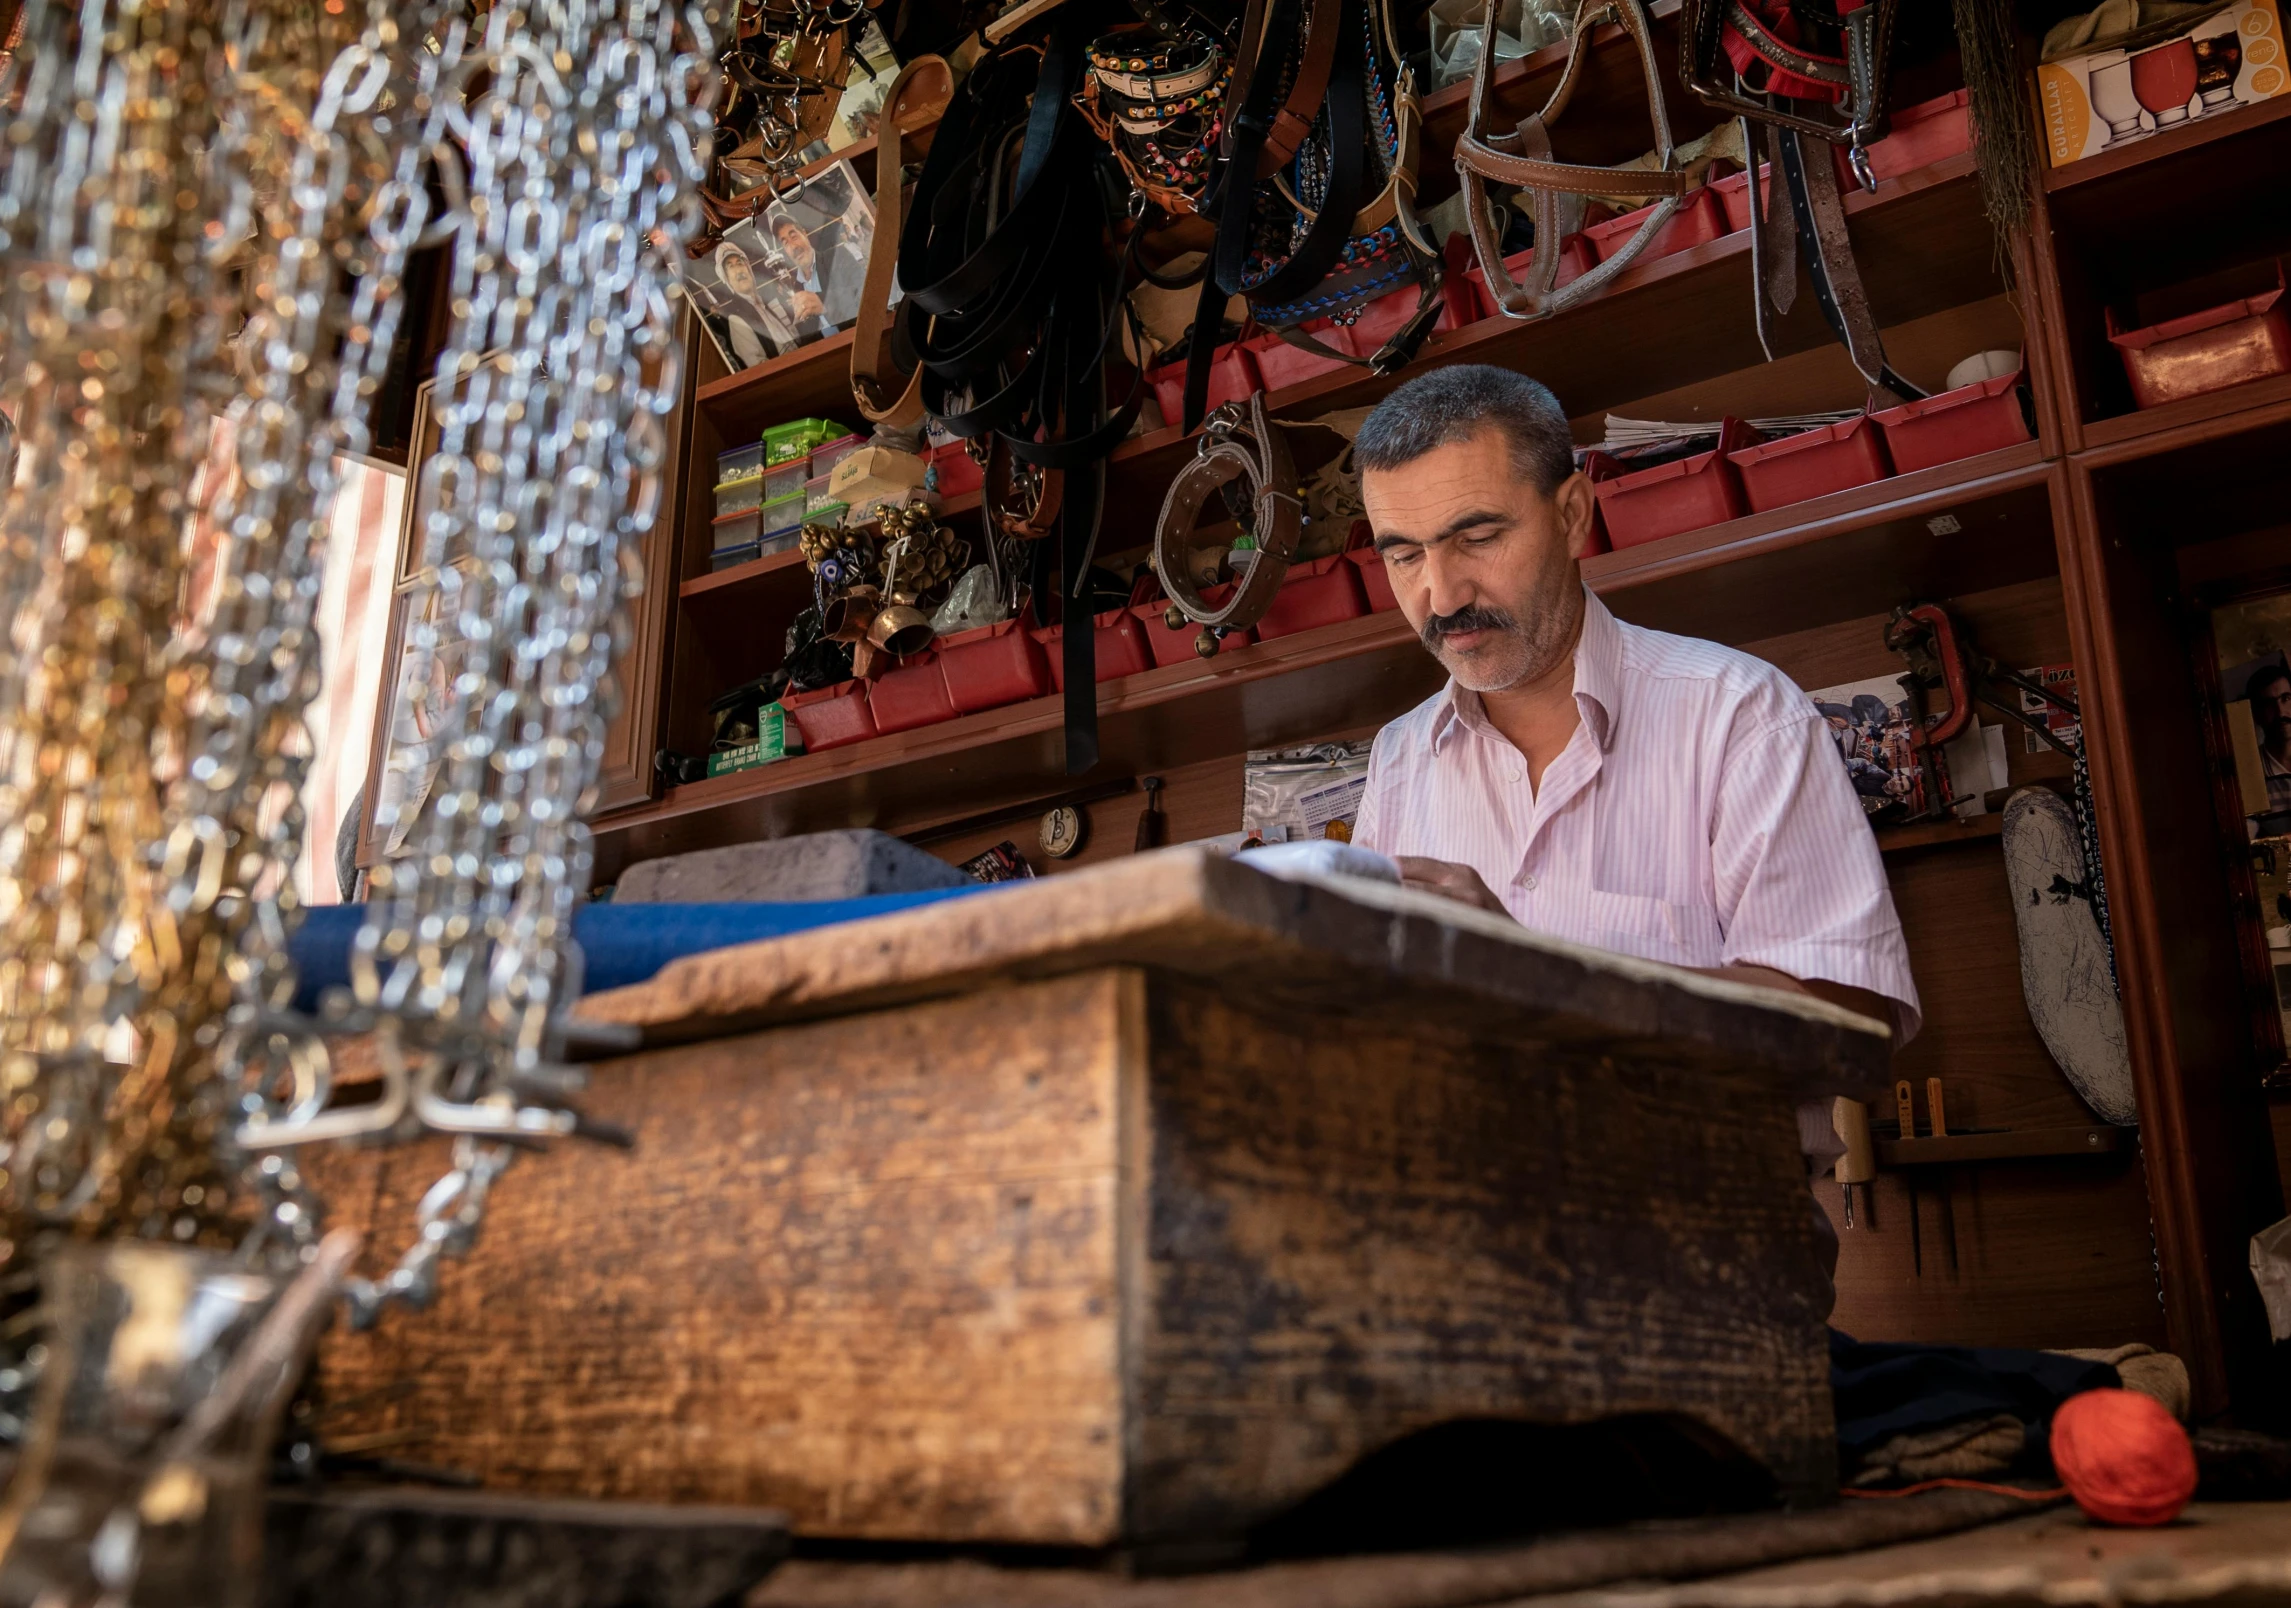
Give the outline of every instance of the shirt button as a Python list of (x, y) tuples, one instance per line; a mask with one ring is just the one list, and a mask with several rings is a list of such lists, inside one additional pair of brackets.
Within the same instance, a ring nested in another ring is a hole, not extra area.
[(1529, 873), (1523, 875), (1520, 879), (1520, 885), (1525, 891), (1534, 892), (1538, 886), (1538, 880), (1534, 874)]

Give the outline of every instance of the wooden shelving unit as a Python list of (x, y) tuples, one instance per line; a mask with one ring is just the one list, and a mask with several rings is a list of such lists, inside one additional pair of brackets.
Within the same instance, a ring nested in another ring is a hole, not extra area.
[[(2243, 1004), (2188, 643), (2190, 576), (2291, 562), (2280, 466), (2291, 459), (2291, 378), (2140, 413), (2131, 406), (2103, 317), (2156, 318), (2291, 251), (2291, 210), (2272, 203), (2291, 164), (2291, 99), (2283, 97), (2041, 176), (2031, 231), (2002, 270), (1968, 155), (1847, 198), (1853, 238), (1896, 366), (1928, 386), (1971, 350), (2021, 345), (2036, 406), (2036, 438), (2022, 445), (1587, 561), (1585, 579), (1626, 620), (1745, 646), (1813, 688), (1900, 672), (1879, 631), (1895, 604), (1942, 600), (2006, 663), (2077, 668), (2142, 1125), (2138, 1144), (2095, 1123), (2051, 1061), (2024, 1007), (1996, 816), (1879, 833), (1925, 1003), (1925, 1031), (1898, 1058), (1902, 1077), (1945, 1076), (1956, 1122), (1998, 1132), (1896, 1142), (1895, 1162), (1984, 1161), (1957, 1202), (1967, 1256), (1958, 1280), (1913, 1279), (1905, 1232), (1847, 1235), (1837, 1322), (1865, 1336), (2024, 1345), (2156, 1343), (2188, 1360), (2201, 1410), (2265, 1411), (2276, 1376), (2242, 1269), (2244, 1239), (2285, 1210), (2260, 1081), (2238, 1032)], [(1095, 786), (1082, 862), (1128, 852), (1147, 774), (1159, 775), (1172, 840), (1233, 828), (1247, 750), (1370, 731), (1436, 690), (1440, 675), (1396, 614), (1374, 615), (1101, 685), (1102, 764), (1083, 779), (1063, 773), (1058, 699), (1041, 699), (709, 781), (664, 789), (631, 769), (597, 828), (600, 881), (641, 857), (795, 831), (865, 824), (928, 839), (932, 851), (959, 860), (1003, 838), (1032, 842), (1028, 806)], [(1804, 293), (1767, 359), (1752, 325), (1748, 236), (1739, 234), (1635, 267), (1599, 297), (1546, 322), (1483, 321), (1434, 336), (1415, 366), (1491, 361), (1535, 374), (1567, 401), (1582, 441), (1599, 439), (1602, 413), (1697, 419), (1857, 406), (1862, 389)], [(846, 335), (732, 376), (703, 339), (692, 348), (674, 484), (653, 543), (623, 753), (705, 750), (708, 699), (773, 667), (810, 582), (794, 553), (710, 574), (706, 538), (714, 455), (782, 419), (814, 413), (851, 422)], [(1564, 160), (1622, 162), (1649, 143), (1637, 57), (1612, 31), (1595, 43), (1555, 142)], [(1166, 427), (1138, 434), (1113, 454), (1101, 555), (1134, 557), (1190, 440)], [(1374, 402), (1399, 382), (1348, 369), (1270, 395), (1275, 415), (1297, 422)], [(1423, 201), (1451, 194), (1462, 86), (1426, 97)], [(1498, 69), (1498, 97), (1509, 116), (1538, 109), (1564, 62), (1550, 49)], [(2014, 735), (2012, 782), (2067, 786), (2067, 765)], [(1897, 106), (1957, 88), (1947, 57), (1896, 84)], [(1719, 121), (1672, 83), (1666, 98), (1681, 140)], [(1678, 0), (1652, 0), (1659, 51), (1675, 62)], [(1887, 1174), (1880, 1223), (1902, 1224), (1907, 1203)]]

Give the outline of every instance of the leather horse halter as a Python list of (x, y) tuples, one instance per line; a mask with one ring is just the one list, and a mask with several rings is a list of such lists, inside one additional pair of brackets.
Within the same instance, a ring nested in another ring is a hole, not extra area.
[[(1457, 144), (1456, 157), (1473, 244), (1489, 288), (1506, 314), (1523, 319), (1544, 318), (1590, 297), (1631, 266), (1684, 202), (1687, 176), (1678, 168), (1650, 28), (1639, 0), (1584, 0), (1576, 16), (1570, 54), (1559, 82), (1542, 110), (1520, 120), (1512, 134), (1493, 133), (1493, 76), (1500, 6), (1490, 4), (1472, 84), (1467, 125)], [(1592, 30), (1608, 20), (1620, 25), (1637, 49), (1645, 77), (1659, 168), (1644, 171), (1564, 163), (1553, 159), (1549, 128), (1564, 112), (1576, 88)], [(1618, 252), (1565, 287), (1557, 287), (1561, 240), (1582, 228), (1586, 199), (1593, 195), (1640, 197), (1655, 204), (1653, 212)], [(1536, 246), (1526, 285), (1515, 282), (1504, 267), (1488, 193), (1490, 182), (1532, 194)]]
[(856, 404), (868, 422), (897, 431), (912, 429), (924, 417), (919, 364), (900, 365), (890, 294), (904, 218), (904, 121), (925, 114), (942, 115), (954, 91), (954, 74), (943, 57), (925, 54), (905, 64), (887, 91), (879, 121), (875, 197), (877, 218), (850, 355), (850, 379)]
[(1684, 80), (1700, 100), (1743, 120), (1746, 159), (1755, 170), (1760, 146), (1754, 125), (1763, 125), (1766, 158), (1787, 192), (1788, 208), (1774, 207), (1754, 179), (1750, 184), (1755, 308), (1761, 343), (1772, 356), (1772, 324), (1795, 305), (1797, 261), (1801, 253), (1822, 315), (1862, 375), (1871, 407), (1926, 394), (1890, 369), (1854, 256), (1827, 144), (1843, 147), (1864, 188), (1875, 190), (1865, 150), (1886, 132), (1889, 65), (1899, 0), (1871, 0), (1841, 17), (1843, 53), (1833, 55), (1812, 49), (1782, 25), (1791, 14), (1772, 0), (1685, 0), (1681, 21)]
[[(1151, 563), (1168, 597), (1185, 616), (1202, 624), (1211, 637), (1252, 626), (1267, 610), (1294, 558), (1305, 521), (1292, 455), (1284, 433), (1266, 414), (1262, 392), (1249, 397), (1245, 418), (1237, 403), (1213, 411), (1205, 422), (1195, 455), (1173, 479), (1158, 518)], [(1256, 554), (1232, 595), (1222, 607), (1213, 607), (1201, 597), (1189, 574), (1188, 546), (1197, 518), (1211, 495), (1235, 486), (1246, 487), (1247, 532), (1256, 542)]]

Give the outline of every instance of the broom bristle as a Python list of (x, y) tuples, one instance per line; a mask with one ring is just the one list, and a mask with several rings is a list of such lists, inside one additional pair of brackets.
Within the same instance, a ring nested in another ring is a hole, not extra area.
[(2000, 269), (2010, 276), (2013, 240), (2028, 227), (2038, 160), (2035, 132), (2020, 93), (2019, 45), (2008, 0), (1953, 0), (1957, 36), (1967, 88), (1976, 162), (1984, 209), (1995, 235)]

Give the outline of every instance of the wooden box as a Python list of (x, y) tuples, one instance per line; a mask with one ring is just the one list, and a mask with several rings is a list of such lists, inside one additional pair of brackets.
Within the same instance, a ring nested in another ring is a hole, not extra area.
[[(499, 1488), (625, 1500), (770, 1505), (809, 1535), (1101, 1546), (1214, 1541), (1280, 1513), (1401, 1435), (1465, 1416), (1573, 1424), (1644, 1411), (1687, 1415), (1762, 1461), (1790, 1496), (1819, 1498), (1836, 1480), (1823, 1325), (1828, 1297), (1791, 1108), (1798, 1101), (1880, 1085), (1884, 1030), (1840, 1011), (1534, 937), (1500, 919), (1380, 884), (1289, 884), (1195, 850), (1174, 850), (840, 928), (691, 957), (647, 984), (588, 1000), (583, 1014), (642, 1026), (647, 1048), (595, 1068), (589, 1108), (637, 1133), (633, 1154), (564, 1145), (505, 1173), (474, 1255), (448, 1267), (437, 1307), (325, 1341), (321, 1375), (334, 1435), (390, 1435), (393, 1454), (472, 1470)], [(373, 1225), (376, 1257), (395, 1253), (445, 1152), (443, 1148), (311, 1158), (342, 1218)]]

